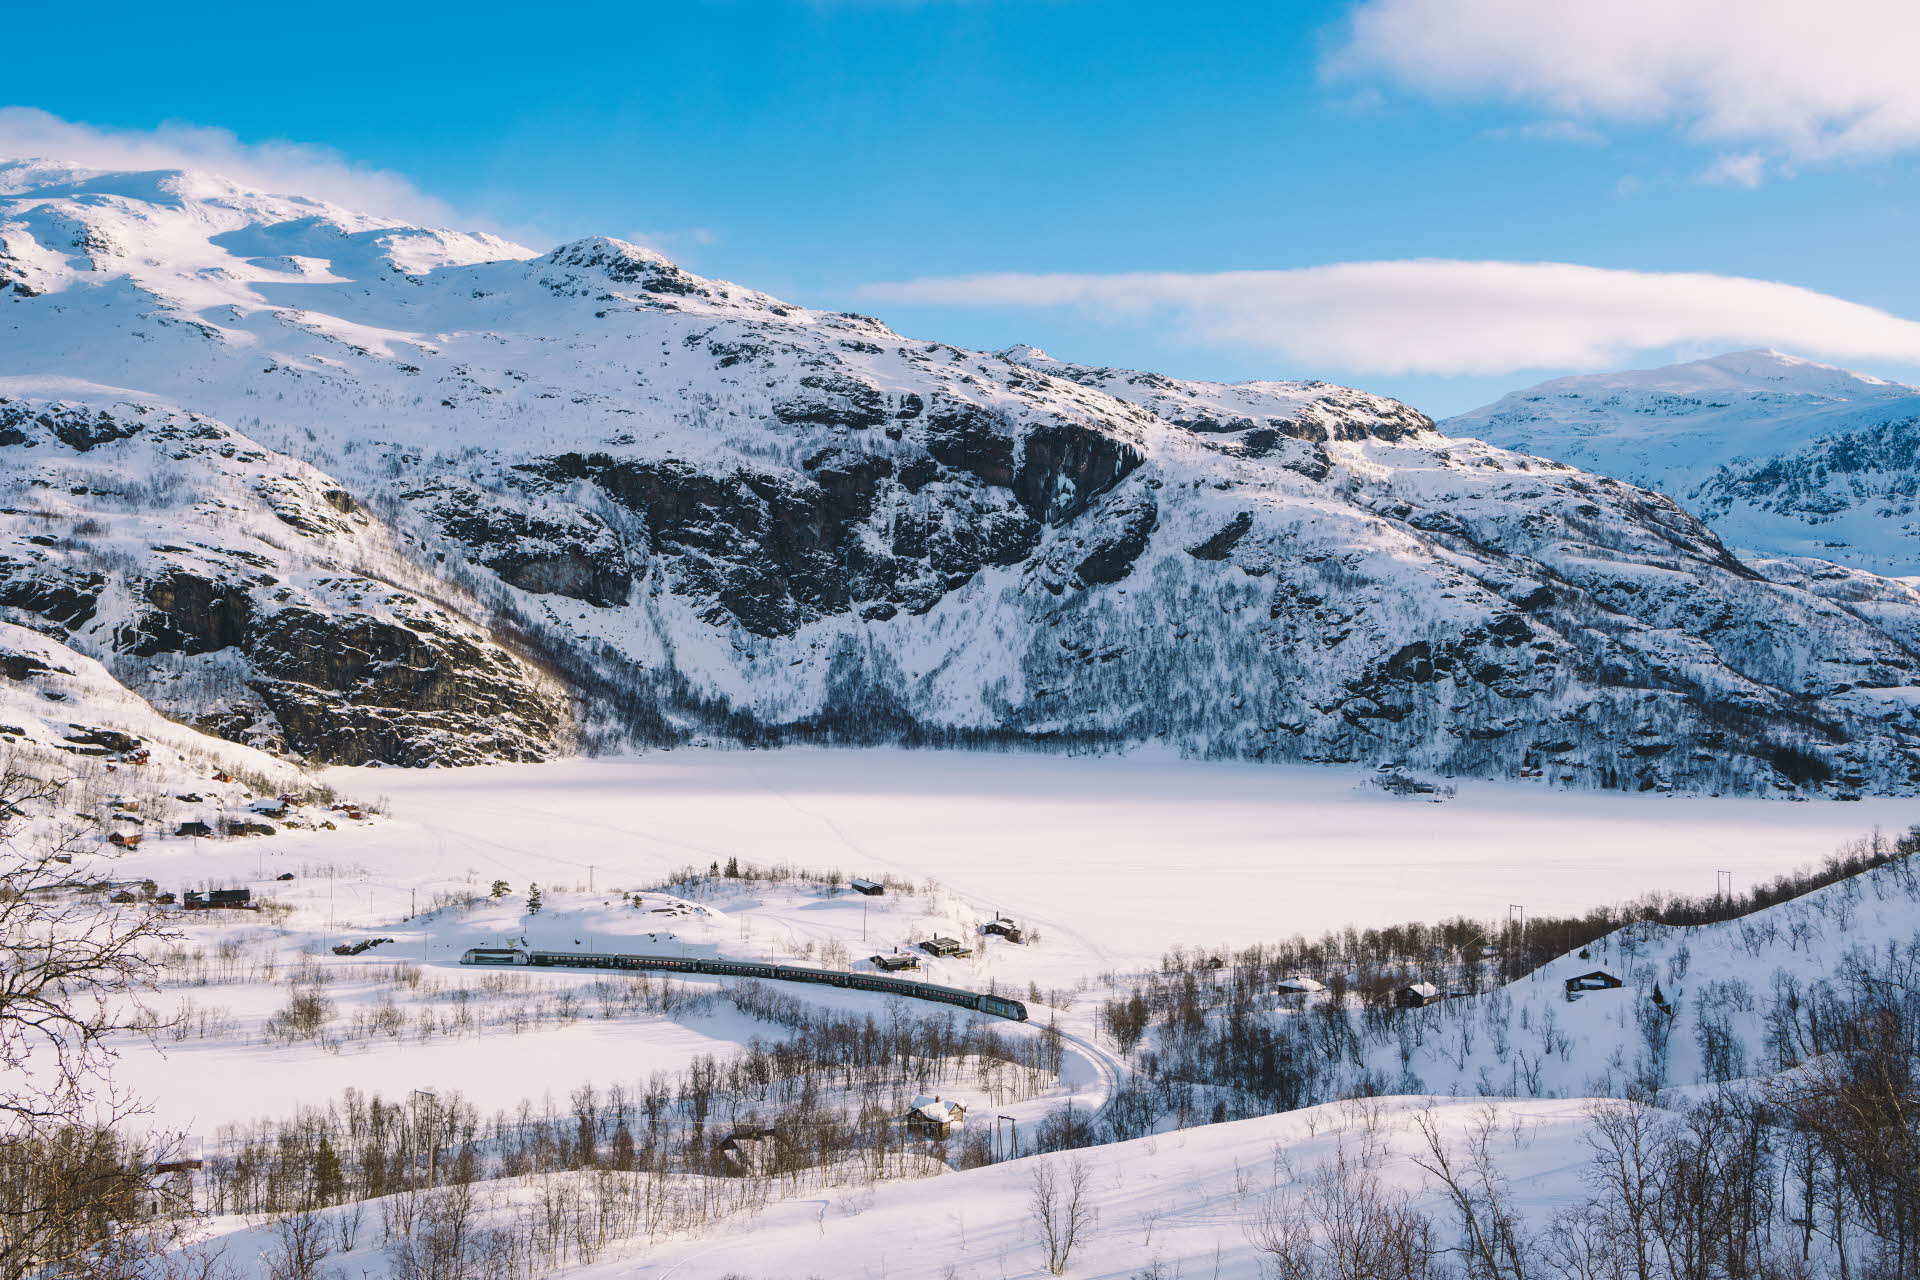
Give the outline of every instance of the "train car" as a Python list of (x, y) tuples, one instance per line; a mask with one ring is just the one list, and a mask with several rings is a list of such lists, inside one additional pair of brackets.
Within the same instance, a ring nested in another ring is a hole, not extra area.
[(469, 948), (462, 954), (461, 963), (471, 965), (524, 965), (529, 963), (528, 953), (515, 948)]
[(873, 974), (824, 970), (764, 962), (624, 953), (525, 951), (515, 948), (470, 948), (463, 953), (461, 963), (476, 965), (528, 965), (544, 967), (680, 972), (809, 983), (890, 994), (968, 1008), (1013, 1021), (1026, 1021), (1029, 1014), (1023, 1002), (941, 985)]

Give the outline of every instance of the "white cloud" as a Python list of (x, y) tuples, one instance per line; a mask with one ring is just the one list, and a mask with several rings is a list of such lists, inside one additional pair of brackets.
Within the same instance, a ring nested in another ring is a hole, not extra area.
[(1588, 145), (1605, 145), (1607, 137), (1597, 130), (1574, 121), (1554, 119), (1531, 122), (1517, 126), (1488, 130), (1485, 136), (1498, 140), (1511, 140)]
[(1345, 370), (1384, 373), (1491, 374), (1527, 370), (1617, 366), (1634, 353), (1679, 347), (1716, 348), (1777, 346), (1818, 356), (1920, 363), (1920, 322), (1788, 284), (1700, 273), (1652, 273), (1555, 263), (1411, 260), (1336, 264), (1302, 269), (1205, 274), (1135, 273), (1109, 275), (1007, 274), (937, 278), (869, 285), (859, 291), (866, 301), (1000, 308), (1071, 307), (1113, 324), (1173, 324), (1180, 337), (1202, 344), (1277, 354), (1308, 370)]
[(1362, 0), (1327, 68), (1336, 74), (1383, 73), (1420, 92), (1463, 98), (1494, 97), (1535, 106), (1563, 118), (1676, 124), (1697, 140), (1757, 148), (1798, 161), (1872, 157), (1920, 146), (1920, 77), (1914, 74), (1913, 50), (1920, 45), (1920, 5), (1908, 0), (1455, 0)]
[(1700, 180), (1709, 183), (1753, 188), (1760, 185), (1766, 175), (1767, 158), (1759, 153), (1749, 152), (1719, 155), (1700, 175)]
[(102, 169), (198, 169), (277, 194), (292, 194), (327, 200), (357, 211), (433, 224), (460, 224), (464, 221), (444, 202), (424, 194), (400, 174), (359, 165), (327, 148), (282, 141), (246, 143), (227, 130), (171, 121), (152, 130), (113, 129), (72, 122), (33, 107), (0, 107), (0, 157), (12, 159), (42, 158)]

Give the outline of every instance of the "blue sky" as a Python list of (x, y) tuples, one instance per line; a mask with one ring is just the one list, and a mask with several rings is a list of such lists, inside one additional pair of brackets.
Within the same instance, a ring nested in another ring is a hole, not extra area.
[[(1829, 25), (1750, 42), (1740, 55), (1702, 53), (1735, 13), (1761, 23), (1774, 0), (1622, 0), (1615, 24), (1690, 10), (1690, 23), (1621, 36), (1582, 28), (1578, 6), (1541, 0), (1539, 22), (1517, 33), (1495, 0), (1151, 4), (1130, 0), (686, 0), (660, 5), (403, 5), (329, 28), (299, 6), (200, 6), (191, 24), (163, 6), (94, 4), (83, 22), (50, 5), (11, 14), (7, 100), (119, 138), (142, 133), (244, 158), (281, 139), (335, 152), (346, 164), (393, 172), (453, 212), (536, 243), (597, 232), (650, 241), (694, 268), (816, 305), (873, 311), (902, 331), (987, 348), (1026, 340), (1067, 358), (1203, 377), (1318, 377), (1364, 385), (1445, 414), (1555, 373), (1772, 343), (1878, 373), (1920, 381), (1920, 328), (1771, 295), (1644, 274), (1681, 272), (1782, 282), (1903, 317), (1914, 314), (1916, 180), (1903, 70), (1859, 70), (1863, 49), (1895, 41), (1905, 5), (1836, 0)], [(1485, 274), (1374, 272), (1361, 279), (1286, 276), (1217, 279), (1214, 275), (1427, 259), (1573, 264), (1636, 276), (1508, 274), (1490, 296)], [(1011, 272), (1014, 282), (902, 287), (901, 282)], [(1479, 331), (1493, 296), (1519, 321)], [(232, 140), (180, 131), (180, 123), (230, 131)], [(1137, 273), (1175, 273), (1141, 293)], [(1031, 283), (1066, 272), (1072, 288)]]

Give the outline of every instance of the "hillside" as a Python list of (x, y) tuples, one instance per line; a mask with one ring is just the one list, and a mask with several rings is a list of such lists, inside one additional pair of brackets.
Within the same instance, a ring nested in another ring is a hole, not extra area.
[[(489, 237), (408, 226), (191, 173), (100, 173), (33, 161), (0, 169), (0, 320), (18, 418), (13, 448), (45, 469), (11, 521), (107, 525), (116, 540), (11, 551), (36, 589), (5, 603), (99, 656), (156, 703), (219, 732), (322, 760), (418, 763), (550, 755), (574, 741), (549, 680), (572, 692), (587, 747), (713, 739), (1167, 746), (1201, 757), (1402, 764), (1413, 769), (1633, 789), (1908, 791), (1920, 780), (1910, 691), (1918, 684), (1920, 596), (1903, 584), (1801, 564), (1743, 564), (1707, 528), (1658, 493), (1439, 431), (1404, 404), (1322, 383), (1209, 384), (1059, 363), (1027, 348), (988, 355), (899, 336), (869, 317), (813, 311), (686, 272), (652, 251), (597, 237), (538, 254)], [(157, 447), (194, 459), (146, 493)], [(211, 635), (177, 625), (182, 612), (235, 620)], [(221, 607), (169, 607), (174, 582)]]
[(1444, 423), (1444, 429), (1610, 474), (1672, 494), (1734, 546), (1785, 556), (1817, 556), (1880, 573), (1910, 575), (1920, 571), (1920, 525), (1913, 516), (1920, 483), (1920, 389), (1770, 351), (1747, 351), (1657, 369), (1560, 378), (1515, 393)]

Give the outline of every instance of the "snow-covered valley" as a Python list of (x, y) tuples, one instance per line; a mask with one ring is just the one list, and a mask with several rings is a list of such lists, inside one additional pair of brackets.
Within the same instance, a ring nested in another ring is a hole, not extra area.
[[(961, 1277), (1767, 1280), (1920, 1274), (1920, 1143), (1896, 1066), (1920, 1056), (1920, 581), (1906, 578), (1914, 390), (1767, 352), (1545, 385), (1441, 426), (1399, 401), (1317, 381), (1212, 382), (906, 338), (871, 317), (799, 307), (601, 236), (542, 251), (184, 171), (115, 172), (30, 160), (0, 169), (0, 825), (11, 841), (0, 909), (11, 966), (92, 1010), (76, 1048), (7, 1023), (5, 1104), (28, 1114), (44, 1081), (79, 1129), (1, 1148), (0, 1222), (64, 1223), (59, 1211), (9, 1199), (77, 1131), (105, 1144), (97, 1164), (136, 1189), (95, 1232), (156, 1231), (152, 1280)], [(30, 959), (107, 953), (100, 986)]]
[[(1658, 890), (1709, 892), (1726, 869), (1740, 892), (1876, 828), (1903, 831), (1913, 814), (1906, 801), (1808, 802), (1564, 793), (1516, 784), (1468, 784), (1449, 802), (1379, 795), (1359, 772), (1110, 757), (796, 749), (661, 752), (634, 759), (434, 770), (332, 769), (325, 781), (370, 806), (362, 822), (241, 840), (147, 839), (115, 871), (171, 887), (248, 887), (268, 913), (189, 916), (158, 1007), (185, 1001), (185, 1029), (123, 1043), (116, 1078), (155, 1102), (150, 1124), (205, 1139), (209, 1153), (352, 1095), (566, 1127), (586, 1096), (606, 1115), (705, 1057), (724, 1063), (791, 1032), (733, 1002), (736, 980), (461, 967), (462, 949), (513, 944), (566, 951), (707, 954), (869, 970), (866, 955), (907, 953), (933, 935), (967, 938), (969, 958), (920, 957), (919, 980), (1021, 995), (1035, 1020), (1004, 1034), (1039, 1044), (1049, 1023), (1068, 1035), (1061, 1065), (1018, 1086), (1018, 1069), (987, 1088), (968, 1071), (933, 1088), (974, 1108), (965, 1141), (1035, 1143), (1069, 1104), (1096, 1118), (1153, 1077), (1143, 1051), (1173, 1055), (1174, 1023), (1126, 1049), (1107, 1023), (1109, 1003), (1161, 980), (1163, 952), (1230, 957), (1202, 986), (1225, 1001), (1240, 949), (1326, 932), (1467, 914), (1496, 934), (1515, 903), (1543, 918)], [(1449, 1210), (1419, 1118), (1432, 1116), (1444, 1150), (1482, 1150), (1502, 1204), (1542, 1238), (1591, 1191), (1596, 1094), (1619, 1094), (1645, 1053), (1638, 1011), (1654, 993), (1678, 1010), (1660, 1105), (1713, 1097), (1712, 1081), (1778, 1070), (1779, 1032), (1765, 1005), (1777, 970), (1815, 999), (1853, 956), (1902, 955), (1920, 936), (1920, 902), (1909, 870), (1896, 863), (1730, 924), (1608, 936), (1505, 987), (1394, 1014), (1396, 1030), (1362, 1032), (1357, 1069), (1416, 1086), (1375, 1102), (1328, 1102), (1260, 1119), (1205, 1113), (1234, 1090), (1202, 1084), (1192, 1116), (1161, 1115), (1141, 1138), (1119, 1127), (1089, 1148), (983, 1163), (957, 1154), (881, 1178), (792, 1170), (750, 1199), (736, 1176), (699, 1219), (669, 1215), (552, 1264), (569, 1274), (648, 1277), (1029, 1277), (1047, 1274), (1029, 1210), (1034, 1167), (1081, 1168), (1094, 1208), (1072, 1275), (1262, 1276), (1262, 1231), (1279, 1207), (1320, 1203), (1329, 1167), (1438, 1220)], [(199, 1235), (232, 1257), (279, 1256), (273, 1218), (223, 1201)], [(472, 1229), (517, 1230), (544, 1181), (509, 1178), (476, 1183)], [(911, 1018), (921, 1011), (876, 995), (783, 986), (826, 1016)], [(1278, 1030), (1316, 1006), (1246, 971), (1257, 1004)], [(393, 1257), (372, 1224), (333, 1262), (379, 1272)], [(303, 1035), (286, 1029), (292, 1000), (305, 990), (326, 1002), (322, 1024)], [(1613, 970), (1626, 985), (1566, 1001), (1562, 977)], [(586, 1203), (622, 1204), (603, 1174), (563, 1173)], [(724, 1110), (713, 1138), (781, 1114)], [(885, 880), (881, 897), (855, 895), (828, 870)], [(1002, 914), (1030, 931), (1019, 946), (980, 929)], [(387, 940), (356, 956), (331, 949), (373, 937)]]

